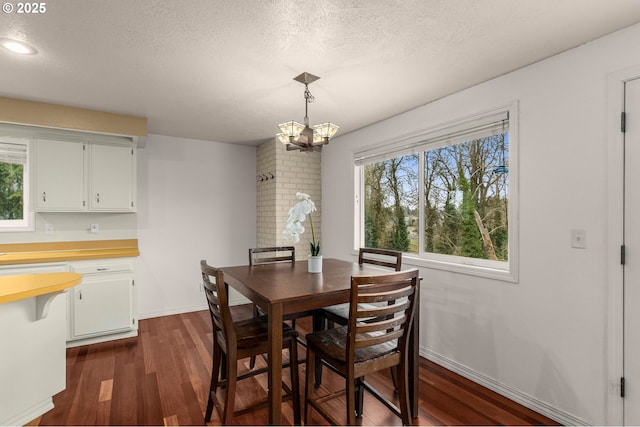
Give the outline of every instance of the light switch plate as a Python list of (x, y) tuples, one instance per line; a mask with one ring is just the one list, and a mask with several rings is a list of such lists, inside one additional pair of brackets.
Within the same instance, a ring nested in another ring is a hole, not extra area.
[(575, 230), (571, 230), (571, 244), (572, 248), (586, 249), (586, 243), (586, 230), (578, 229), (573, 229)]

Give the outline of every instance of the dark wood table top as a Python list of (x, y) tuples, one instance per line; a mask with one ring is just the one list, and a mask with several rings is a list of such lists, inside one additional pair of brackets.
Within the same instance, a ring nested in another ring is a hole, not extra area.
[(283, 313), (287, 314), (320, 308), (349, 301), (350, 278), (354, 275), (383, 274), (389, 271), (379, 267), (368, 265), (361, 266), (356, 263), (332, 258), (323, 259), (323, 273), (308, 273), (307, 261), (297, 261), (293, 263), (281, 263), (227, 267), (223, 268), (225, 279), (230, 285), (266, 311), (267, 306), (279, 303), (283, 305)]

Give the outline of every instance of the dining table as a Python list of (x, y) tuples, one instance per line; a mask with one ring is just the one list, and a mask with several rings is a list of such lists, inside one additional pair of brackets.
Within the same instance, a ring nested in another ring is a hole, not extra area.
[[(389, 273), (390, 271), (377, 266), (325, 257), (321, 273), (309, 273), (306, 261), (223, 267), (225, 282), (263, 310), (268, 315), (269, 331), (268, 335), (269, 349), (267, 354), (268, 366), (268, 394), (269, 424), (279, 426), (282, 422), (281, 402), (282, 398), (282, 323), (285, 318), (300, 313), (306, 313), (329, 306), (349, 302), (350, 295), (351, 277), (358, 275), (373, 275)], [(419, 299), (419, 285), (415, 301), (415, 313), (410, 339), (410, 350), (408, 358), (408, 377), (411, 417), (418, 417), (419, 323)]]

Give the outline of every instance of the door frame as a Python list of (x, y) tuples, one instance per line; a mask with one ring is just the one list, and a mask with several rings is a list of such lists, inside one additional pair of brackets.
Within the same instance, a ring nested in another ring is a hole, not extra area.
[(624, 373), (624, 330), (623, 267), (620, 261), (620, 248), (624, 240), (624, 135), (621, 131), (621, 114), (624, 110), (625, 98), (625, 82), (640, 78), (640, 65), (613, 72), (608, 75), (607, 138), (608, 142), (607, 151), (608, 204), (607, 213), (607, 263), (608, 267), (607, 280), (608, 295), (607, 320), (607, 343), (606, 356), (607, 362), (606, 407), (607, 425), (622, 425), (624, 420), (624, 401), (620, 396), (620, 379)]

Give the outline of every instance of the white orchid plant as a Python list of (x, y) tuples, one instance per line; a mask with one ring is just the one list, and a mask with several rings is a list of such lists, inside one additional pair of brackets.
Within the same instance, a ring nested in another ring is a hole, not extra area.
[(291, 240), (295, 243), (299, 242), (301, 234), (306, 230), (302, 224), (308, 215), (310, 224), (312, 236), (312, 240), (310, 243), (310, 251), (312, 256), (318, 256), (320, 252), (320, 241), (316, 242), (311, 213), (317, 210), (314, 203), (309, 195), (301, 192), (297, 192), (296, 197), (299, 201), (292, 207), (290, 209), (288, 213), (288, 219), (282, 235), (289, 240)]

